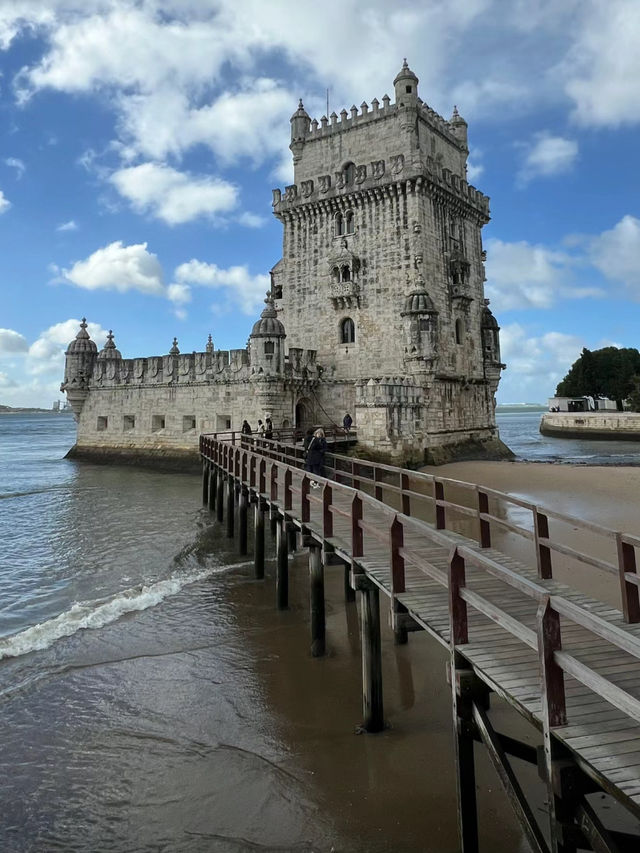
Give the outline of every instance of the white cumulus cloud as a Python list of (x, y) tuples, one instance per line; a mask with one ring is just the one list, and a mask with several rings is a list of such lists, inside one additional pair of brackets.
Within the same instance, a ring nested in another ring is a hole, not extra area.
[(62, 223), (55, 228), (56, 232), (63, 232), (74, 231), (78, 229), (78, 226), (74, 219), (69, 221)]
[(178, 282), (194, 286), (204, 286), (220, 290), (246, 314), (253, 315), (260, 308), (266, 292), (270, 287), (270, 276), (266, 274), (251, 275), (246, 265), (239, 265), (224, 269), (220, 268), (215, 264), (193, 259), (178, 266), (175, 271), (175, 277)]
[[(42, 332), (29, 348), (27, 359), (27, 372), (33, 375), (56, 374), (62, 377), (64, 366), (64, 354), (69, 344), (77, 335), (80, 325), (80, 319), (68, 319), (68, 320), (55, 324)], [(87, 332), (100, 349), (106, 340), (107, 333), (98, 323), (88, 321)]]
[(28, 349), (28, 343), (26, 338), (21, 334), (13, 330), (0, 328), (0, 353), (15, 353), (26, 352)]
[(578, 155), (578, 144), (574, 141), (542, 131), (536, 134), (532, 142), (525, 146), (526, 152), (523, 164), (518, 175), (519, 184), (524, 185), (536, 177), (548, 177), (569, 171), (573, 165)]
[(24, 173), (26, 169), (24, 162), (18, 158), (10, 157), (5, 159), (5, 164), (11, 168), (15, 169), (16, 173), (16, 178), (20, 179)]
[(75, 262), (71, 268), (62, 270), (62, 280), (88, 290), (115, 290), (121, 292), (135, 290), (152, 295), (164, 295), (163, 275), (161, 266), (156, 255), (147, 250), (147, 243), (126, 246), (120, 241), (116, 241), (103, 248), (97, 250), (85, 260)]
[(236, 206), (238, 193), (236, 187), (230, 183), (214, 177), (204, 176), (197, 177), (178, 171), (167, 165), (149, 162), (115, 171), (110, 180), (120, 194), (128, 200), (136, 211), (146, 213), (171, 225), (182, 224), (202, 216), (214, 217), (228, 212)]
[(626, 215), (611, 229), (603, 232), (589, 241), (588, 251), (591, 262), (606, 277), (623, 283), (626, 287), (628, 292), (636, 301), (640, 301), (640, 219), (630, 215)]

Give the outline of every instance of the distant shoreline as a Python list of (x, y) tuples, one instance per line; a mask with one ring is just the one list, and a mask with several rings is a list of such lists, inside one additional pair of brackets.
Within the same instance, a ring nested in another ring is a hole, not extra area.
[(20, 408), (0, 407), (0, 415), (32, 414), (61, 415), (71, 415), (73, 414), (71, 410), (67, 411), (56, 411), (49, 409), (27, 408)]

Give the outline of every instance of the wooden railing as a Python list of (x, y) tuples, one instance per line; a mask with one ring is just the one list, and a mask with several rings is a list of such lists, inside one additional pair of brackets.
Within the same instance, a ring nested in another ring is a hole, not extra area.
[[(436, 530), (457, 530), (460, 519), (471, 520), (475, 528), (472, 533), (483, 548), (491, 547), (495, 531), (506, 531), (532, 543), (539, 579), (551, 579), (553, 575), (553, 554), (560, 555), (617, 577), (620, 589), (621, 608), (626, 622), (640, 622), (640, 604), (636, 549), (640, 546), (640, 538), (573, 517), (493, 489), (465, 482), (328, 452), (325, 457), (325, 478), (316, 478), (326, 483), (329, 517), (333, 511), (330, 482), (357, 491), (355, 511), (370, 498), (389, 509), (388, 518), (398, 518), (394, 536), (396, 541), (402, 541), (402, 526), (410, 519), (432, 522)], [(200, 449), (203, 456), (211, 459), (222, 454), (223, 466), (227, 471), (225, 459), (231, 454), (235, 458), (270, 460), (270, 496), (277, 500), (277, 473), (280, 468), (299, 471), (304, 465), (303, 447), (284, 441), (296, 431), (280, 430), (277, 438), (269, 439), (232, 433), (201, 436)], [(593, 556), (587, 544), (581, 549), (550, 535), (550, 521), (570, 526), (573, 530), (596, 537), (599, 543), (608, 543), (616, 554), (615, 563)], [(518, 523), (510, 518), (523, 510), (531, 519), (529, 524)], [(320, 499), (309, 495), (310, 479), (305, 480), (306, 500)], [(452, 496), (457, 493), (463, 493), (467, 499), (464, 503)], [(258, 491), (267, 493), (261, 478)], [(344, 430), (336, 430), (335, 436), (344, 438)], [(401, 555), (397, 547), (395, 559), (398, 565)], [(368, 532), (378, 537), (378, 530)], [(238, 461), (237, 466), (248, 464)]]
[[(617, 649), (640, 661), (640, 639), (561, 596), (551, 594), (542, 586), (528, 580), (477, 551), (462, 546), (453, 550), (449, 564), (448, 577), (443, 581), (449, 591), (451, 622), (451, 643), (453, 647), (464, 646), (470, 642), (468, 608), (472, 608), (505, 630), (537, 653), (540, 665), (542, 710), (547, 717), (549, 726), (555, 727), (567, 724), (567, 706), (564, 679), (565, 674), (570, 676), (633, 719), (640, 722), (640, 700), (561, 648), (561, 616), (582, 627), (592, 635), (609, 643)], [(467, 587), (466, 571), (469, 567), (486, 572), (538, 603), (535, 631), (487, 599)]]

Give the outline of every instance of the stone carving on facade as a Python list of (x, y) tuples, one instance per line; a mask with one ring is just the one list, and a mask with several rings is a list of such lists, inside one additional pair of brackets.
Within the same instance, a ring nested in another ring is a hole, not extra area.
[(335, 189), (343, 189), (346, 185), (345, 174), (341, 171), (335, 171)]
[(367, 172), (366, 165), (357, 165), (355, 171), (355, 183), (358, 185), (362, 184), (366, 180)]
[(384, 176), (385, 172), (385, 161), (383, 160), (371, 161), (372, 176), (376, 179), (380, 179)]
[(297, 197), (297, 186), (295, 184), (285, 187), (285, 200), (289, 202), (295, 201)]
[(282, 197), (281, 189), (277, 188), (272, 190), (272, 205), (280, 204)]
[(404, 165), (404, 155), (400, 154), (401, 155), (395, 155), (390, 158), (391, 170), (395, 174), (399, 174), (403, 171)]
[(301, 193), (304, 198), (308, 198), (312, 195), (314, 188), (314, 184), (313, 180), (306, 180), (301, 182)]
[(321, 175), (318, 179), (320, 192), (325, 193), (329, 191), (331, 187), (331, 175)]

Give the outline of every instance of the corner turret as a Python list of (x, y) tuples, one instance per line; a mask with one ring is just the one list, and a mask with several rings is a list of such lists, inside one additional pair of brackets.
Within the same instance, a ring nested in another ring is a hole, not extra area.
[(291, 126), (291, 143), (289, 147), (293, 155), (294, 164), (301, 158), (306, 136), (310, 133), (310, 118), (304, 108), (302, 100), (300, 98), (298, 108), (292, 116), (290, 120)]
[(260, 318), (254, 325), (250, 337), (250, 347), (252, 372), (268, 374), (277, 373), (281, 375), (284, 371), (284, 342), (286, 335), (284, 326), (277, 316), (272, 294), (268, 292), (265, 300), (266, 306), (262, 313)]
[(454, 105), (452, 116), (448, 123), (453, 133), (458, 140), (463, 143), (464, 147), (468, 150), (468, 127), (467, 123), (463, 117), (461, 117), (456, 106)]
[(87, 325), (86, 318), (83, 318), (78, 332), (75, 339), (71, 341), (65, 354), (65, 369), (64, 380), (60, 387), (61, 391), (65, 393), (77, 420), (82, 409), (89, 390), (89, 385), (97, 357), (97, 345), (91, 339), (87, 331)]
[(405, 58), (401, 69), (394, 80), (395, 96), (395, 102), (398, 107), (416, 107), (418, 102), (418, 85), (419, 79), (409, 67)]

